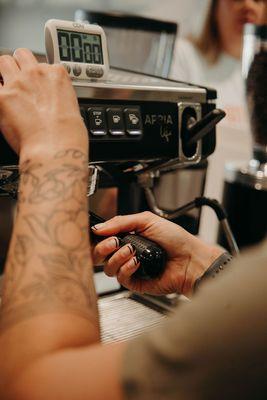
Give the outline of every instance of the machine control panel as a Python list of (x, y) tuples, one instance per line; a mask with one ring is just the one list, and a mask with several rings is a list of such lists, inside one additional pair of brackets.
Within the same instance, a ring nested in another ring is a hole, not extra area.
[(81, 114), (88, 129), (90, 137), (109, 140), (112, 140), (118, 136), (125, 139), (129, 138), (138, 140), (143, 133), (140, 107), (110, 106), (109, 105), (98, 107), (94, 106), (84, 107), (81, 108)]
[(81, 112), (83, 116), (85, 124), (88, 126), (90, 134), (95, 137), (100, 136), (106, 136), (108, 131), (107, 127), (106, 114), (105, 109), (102, 107), (93, 107), (91, 108), (86, 109), (88, 110), (81, 109)]
[(142, 134), (142, 126), (141, 117), (138, 108), (126, 108), (124, 111), (125, 122), (126, 126), (126, 131), (129, 135), (134, 136), (138, 136)]
[[(159, 160), (175, 160), (182, 165), (189, 165), (196, 164), (202, 159), (213, 153), (215, 146), (215, 133), (211, 134), (190, 147), (190, 154), (186, 152), (187, 131), (184, 126), (186, 111), (194, 107), (197, 119), (202, 119), (215, 105), (202, 105), (195, 103), (182, 107), (181, 103), (142, 101), (137, 102), (127, 101), (109, 101), (102, 100), (93, 101), (88, 94), (88, 99), (79, 99), (80, 111), (88, 132), (88, 136), (90, 140), (90, 162), (111, 162), (140, 161), (151, 162)], [(18, 165), (18, 160), (17, 156), (8, 145), (0, 132), (0, 166)]]

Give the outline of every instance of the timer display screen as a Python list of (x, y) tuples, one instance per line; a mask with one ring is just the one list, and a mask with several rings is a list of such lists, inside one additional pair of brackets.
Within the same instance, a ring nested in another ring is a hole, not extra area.
[(86, 33), (63, 30), (57, 30), (60, 56), (60, 60), (63, 61), (75, 62), (93, 64), (99, 64), (103, 65), (103, 54), (102, 49), (101, 36), (97, 34), (90, 34)]

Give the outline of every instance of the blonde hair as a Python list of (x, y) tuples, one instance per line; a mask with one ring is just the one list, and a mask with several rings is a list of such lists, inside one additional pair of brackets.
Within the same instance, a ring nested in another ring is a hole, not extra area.
[[(211, 1), (205, 21), (204, 25), (199, 37), (188, 37), (191, 41), (207, 60), (211, 64), (215, 64), (218, 60), (221, 53), (223, 49), (219, 30), (216, 18), (217, 7), (218, 5), (218, 0), (211, 0)], [(267, 24), (267, 0), (265, 2), (264, 24)]]
[(191, 36), (190, 39), (198, 50), (203, 54), (210, 64), (215, 64), (218, 60), (219, 57), (222, 50), (222, 46), (221, 42), (220, 35), (216, 19), (216, 12), (217, 8), (218, 0), (212, 0), (209, 8), (203, 28), (200, 35), (196, 38)]

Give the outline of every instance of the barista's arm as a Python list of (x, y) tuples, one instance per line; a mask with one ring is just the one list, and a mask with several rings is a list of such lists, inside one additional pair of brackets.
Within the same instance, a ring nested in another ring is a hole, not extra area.
[[(119, 372), (121, 347), (105, 349), (99, 344), (99, 334), (98, 319), (88, 243), (87, 210), (85, 193), (86, 189), (87, 170), (80, 159), (83, 151), (76, 146), (55, 153), (55, 155), (30, 158), (21, 180), (19, 207), (6, 266), (3, 299), (0, 321), (0, 345), (1, 363), (0, 398), (20, 400), (64, 398), (65, 399), (119, 399)], [(106, 381), (104, 387), (101, 384), (100, 376)], [(110, 396), (110, 389), (114, 396)], [(82, 176), (81, 182), (77, 183)]]
[[(95, 359), (96, 350), (84, 361), (83, 355), (90, 353), (88, 345), (99, 343), (99, 326), (89, 246), (87, 205), (88, 143), (87, 132), (81, 119), (76, 97), (69, 79), (63, 68), (58, 66), (38, 65), (31, 53), (25, 50), (18, 50), (14, 57), (6, 56), (0, 57), (0, 73), (5, 84), (0, 85), (0, 129), (14, 149), (20, 153), (20, 169), (21, 175), (17, 213), (6, 265), (0, 317), (0, 348), (1, 360), (0, 399), (19, 398), (34, 398), (34, 387), (45, 383), (43, 372), (49, 381), (54, 378), (64, 391), (65, 378), (73, 380), (72, 386), (76, 394), (63, 393), (62, 398), (82, 398), (79, 393), (77, 380), (82, 379), (85, 363), (89, 377), (93, 369), (97, 371), (100, 360)], [(50, 385), (42, 389), (42, 399), (61, 398), (55, 394), (56, 388)], [(100, 389), (98, 398), (110, 398), (105, 387)], [(30, 375), (31, 387), (23, 386)], [(107, 372), (116, 384), (114, 373)], [(107, 363), (108, 353), (102, 352)], [(108, 360), (112, 370), (116, 370)], [(67, 369), (74, 368), (72, 373)]]

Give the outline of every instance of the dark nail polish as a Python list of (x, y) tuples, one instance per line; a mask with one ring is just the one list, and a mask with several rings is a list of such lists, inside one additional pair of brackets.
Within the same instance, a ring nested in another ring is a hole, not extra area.
[(128, 243), (127, 247), (129, 248), (131, 254), (134, 254), (135, 250), (135, 247), (133, 245), (129, 245)]
[(116, 243), (116, 248), (120, 247), (120, 242), (119, 238), (115, 237), (114, 239)]

